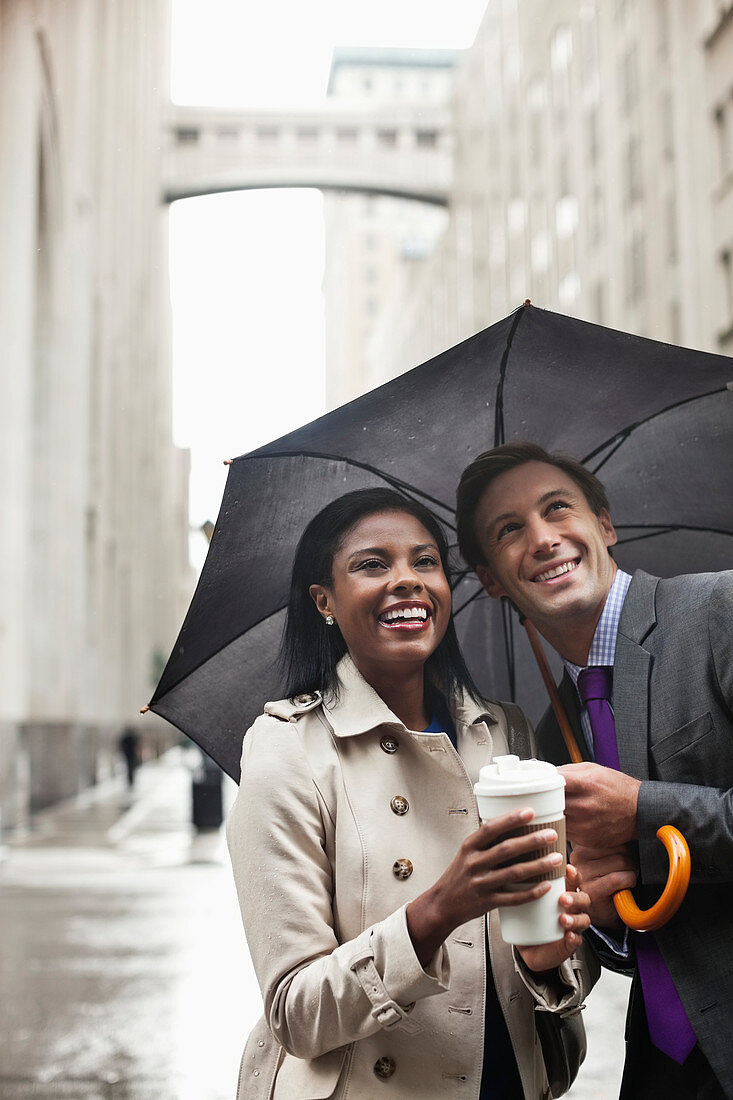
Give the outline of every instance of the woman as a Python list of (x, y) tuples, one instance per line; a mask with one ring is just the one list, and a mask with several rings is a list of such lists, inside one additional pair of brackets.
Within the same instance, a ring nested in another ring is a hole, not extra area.
[(549, 1094), (534, 1023), (535, 1004), (563, 1012), (577, 1009), (590, 983), (573, 954), (588, 923), (587, 900), (571, 867), (557, 943), (521, 950), (521, 962), (499, 936), (496, 908), (537, 898), (549, 887), (544, 882), (510, 894), (506, 886), (551, 869), (558, 856), (515, 861), (556, 836), (542, 832), (497, 842), (501, 835), (532, 818), (528, 810), (480, 826), (472, 786), (482, 765), (508, 751), (502, 706), (479, 700), (461, 657), (451, 617), (447, 546), (438, 522), (428, 510), (388, 489), (369, 489), (346, 494), (322, 510), (306, 528), (296, 552), (283, 650), (288, 676), (286, 699), (269, 704), (244, 739), (241, 786), (228, 824), (228, 837), (247, 937), (264, 998), (265, 1017), (251, 1035), (242, 1060), (238, 1097), (370, 1099), (378, 1095), (425, 1100), (449, 1096), (536, 1100)]

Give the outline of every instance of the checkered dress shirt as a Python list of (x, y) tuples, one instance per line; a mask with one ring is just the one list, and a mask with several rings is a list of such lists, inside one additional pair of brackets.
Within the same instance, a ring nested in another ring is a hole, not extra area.
[[(616, 640), (621, 612), (632, 577), (618, 568), (599, 621), (589, 652), (587, 667), (596, 666), (613, 666), (615, 657)], [(581, 708), (581, 722), (586, 741), (594, 757), (593, 735), (586, 708)], [(577, 683), (582, 667), (565, 660), (564, 665), (577, 690)]]

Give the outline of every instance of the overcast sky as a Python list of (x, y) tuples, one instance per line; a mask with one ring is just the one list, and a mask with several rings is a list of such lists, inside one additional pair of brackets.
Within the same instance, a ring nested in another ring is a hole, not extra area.
[[(247, 452), (324, 412), (323, 234), (322, 199), (320, 192), (275, 190), (211, 196), (177, 202), (171, 208), (171, 286), (173, 310), (174, 426), (176, 443), (192, 448), (191, 523), (197, 525), (217, 514), (225, 479), (223, 459)], [(172, 98), (177, 102), (218, 105), (273, 106), (317, 102), (324, 96), (334, 46), (399, 46), (465, 48), (472, 43), (487, 0), (380, 0), (308, 0), (270, 0), (265, 4), (244, 0), (173, 0)], [(194, 537), (191, 553), (199, 565), (206, 545)]]

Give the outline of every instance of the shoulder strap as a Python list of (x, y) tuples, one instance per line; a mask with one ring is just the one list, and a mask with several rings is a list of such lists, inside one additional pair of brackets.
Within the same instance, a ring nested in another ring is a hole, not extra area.
[(526, 760), (532, 756), (532, 751), (530, 727), (526, 717), (520, 707), (516, 703), (505, 702), (501, 704), (507, 719), (507, 740), (509, 752)]
[(267, 702), (264, 708), (265, 713), (282, 721), (297, 722), (300, 718), (304, 714), (320, 705), (322, 701), (321, 692), (298, 694), (293, 698)]

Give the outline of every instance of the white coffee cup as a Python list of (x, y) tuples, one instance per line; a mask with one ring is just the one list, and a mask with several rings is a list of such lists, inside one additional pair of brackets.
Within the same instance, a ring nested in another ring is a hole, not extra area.
[(563, 930), (559, 923), (561, 912), (559, 897), (565, 890), (565, 863), (566, 855), (564, 779), (552, 763), (533, 759), (523, 760), (513, 754), (495, 758), (492, 763), (481, 768), (478, 781), (474, 787), (481, 819), (485, 822), (511, 811), (532, 807), (535, 815), (531, 822), (510, 832), (506, 836), (517, 836), (552, 828), (558, 833), (558, 842), (535, 850), (522, 859), (529, 860), (558, 850), (564, 859), (561, 865), (544, 874), (507, 887), (509, 891), (525, 890), (528, 883), (549, 881), (552, 888), (540, 898), (514, 907), (500, 907), (499, 912), (502, 938), (508, 943), (527, 946), (553, 942), (562, 938)]

